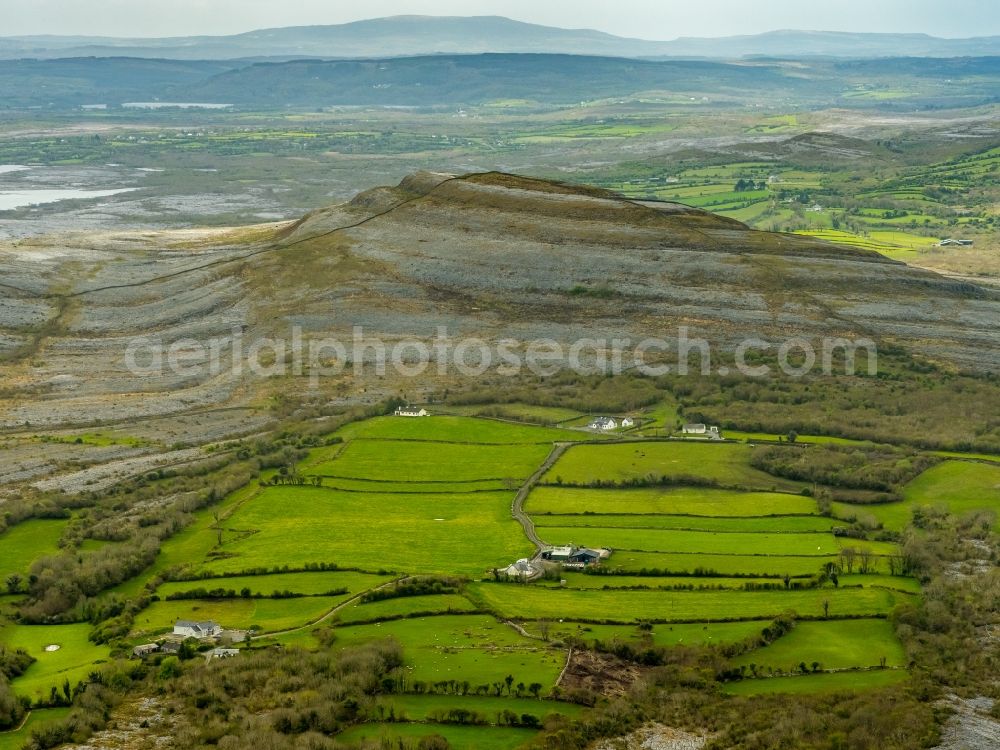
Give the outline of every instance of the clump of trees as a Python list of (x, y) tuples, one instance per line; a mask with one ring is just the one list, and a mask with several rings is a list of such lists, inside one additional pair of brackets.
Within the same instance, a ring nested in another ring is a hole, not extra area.
[(862, 446), (816, 445), (804, 450), (790, 450), (777, 447), (760, 446), (753, 451), (750, 460), (753, 467), (774, 475), (798, 481), (805, 481), (834, 487), (885, 492), (885, 500), (898, 499), (899, 487), (937, 462), (936, 458), (889, 446), (866, 445)]

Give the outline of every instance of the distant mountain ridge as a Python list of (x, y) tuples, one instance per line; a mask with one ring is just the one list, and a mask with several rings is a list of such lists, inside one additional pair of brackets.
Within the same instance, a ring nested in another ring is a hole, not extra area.
[(720, 59), (761, 56), (772, 57), (828, 56), (833, 57), (941, 57), (1000, 55), (1000, 36), (959, 39), (945, 39), (923, 34), (866, 33), (783, 30), (754, 35), (713, 38), (683, 37), (669, 41), (630, 39), (590, 29), (566, 29), (522, 22), (499, 16), (468, 17), (394, 16), (334, 25), (321, 25), (263, 29), (234, 35), (146, 38), (66, 36), (45, 35), (0, 37), (0, 59), (95, 57), (119, 56), (184, 60), (219, 60), (275, 58), (374, 58), (438, 54), (517, 53), (547, 53), (600, 55), (620, 57), (699, 57)]
[[(114, 107), (130, 102), (205, 102), (271, 110), (276, 109), (342, 105), (427, 107), (483, 104), (502, 100), (516, 100), (546, 106), (567, 106), (586, 101), (642, 95), (678, 96), (707, 105), (714, 103), (798, 102), (815, 106), (905, 108), (978, 106), (1000, 101), (1000, 57), (912, 58), (792, 61), (768, 60), (726, 62), (696, 59), (654, 60), (560, 54), (488, 54), (472, 55), (436, 55), (357, 60), (304, 59), (268, 62), (155, 60), (118, 57), (0, 61), (0, 110), (30, 107), (56, 108), (98, 104)], [(880, 90), (906, 89), (902, 98), (879, 98)], [(877, 94), (873, 97), (856, 95), (868, 91)]]

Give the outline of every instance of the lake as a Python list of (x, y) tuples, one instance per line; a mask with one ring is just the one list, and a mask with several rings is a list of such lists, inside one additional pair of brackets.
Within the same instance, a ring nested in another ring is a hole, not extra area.
[(7, 211), (29, 206), (47, 204), (65, 200), (93, 199), (112, 196), (134, 190), (137, 188), (125, 188), (123, 189), (97, 190), (71, 189), (35, 189), (6, 191), (0, 189), (0, 211)]

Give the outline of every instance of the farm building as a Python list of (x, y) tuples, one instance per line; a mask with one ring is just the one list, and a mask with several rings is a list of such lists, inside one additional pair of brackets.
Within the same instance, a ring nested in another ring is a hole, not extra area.
[(554, 562), (558, 562), (569, 565), (580, 565), (584, 566), (597, 563), (610, 556), (611, 552), (607, 549), (595, 549), (578, 547), (574, 545), (551, 547), (541, 552), (542, 559)]
[(206, 659), (209, 660), (215, 658), (230, 658), (239, 655), (239, 649), (227, 648), (214, 648), (206, 654)]
[(220, 635), (222, 631), (221, 626), (213, 621), (200, 621), (179, 620), (175, 623), (172, 634), (186, 638), (191, 637), (199, 639), (204, 639), (216, 637)]
[(157, 644), (153, 643), (139, 645), (134, 647), (132, 653), (133, 657), (139, 658), (143, 658), (159, 651), (161, 647)]
[(527, 581), (539, 576), (543, 571), (526, 558), (521, 558), (506, 568), (502, 569), (502, 574), (510, 578), (517, 578)]
[(618, 423), (613, 417), (595, 417), (588, 425), (588, 429), (594, 430), (607, 431), (613, 430), (618, 428)]
[(629, 428), (635, 426), (635, 420), (630, 417), (624, 417), (620, 423), (622, 428)]
[(943, 239), (935, 245), (939, 247), (956, 246), (971, 246), (974, 244), (972, 240), (949, 238)]
[(429, 416), (429, 412), (422, 408), (406, 406), (407, 407), (399, 407), (394, 411), (395, 416), (404, 417), (424, 417)]
[(721, 434), (717, 426), (710, 426), (699, 423), (693, 424), (685, 424), (682, 429), (682, 434), (685, 435), (704, 437), (711, 439), (721, 439)]

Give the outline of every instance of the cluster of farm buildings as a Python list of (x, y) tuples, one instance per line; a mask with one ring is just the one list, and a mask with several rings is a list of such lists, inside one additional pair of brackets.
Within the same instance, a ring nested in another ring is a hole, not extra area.
[[(143, 658), (156, 653), (173, 654), (179, 653), (185, 640), (192, 638), (201, 642), (212, 643), (232, 642), (244, 639), (246, 634), (242, 631), (226, 631), (215, 621), (195, 621), (182, 619), (175, 622), (172, 632), (159, 641), (139, 645), (133, 648), (133, 657)], [(237, 655), (240, 650), (219, 646), (205, 653), (207, 658), (225, 658)]]

